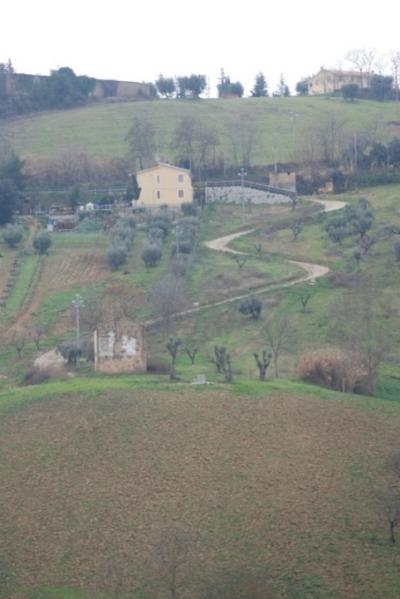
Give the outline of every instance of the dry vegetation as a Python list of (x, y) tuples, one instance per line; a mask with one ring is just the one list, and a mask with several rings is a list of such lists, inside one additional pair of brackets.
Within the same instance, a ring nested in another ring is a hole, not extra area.
[[(0, 424), (1, 478), (0, 502), (2, 550), (21, 588), (65, 586), (84, 589), (94, 598), (100, 590), (110, 597), (160, 598), (172, 596), (171, 584), (176, 583), (176, 597), (189, 598), (232, 597), (228, 590), (231, 584), (247, 589), (245, 597), (398, 597), (398, 550), (387, 543), (387, 525), (376, 503), (376, 496), (391, 480), (385, 465), (399, 444), (400, 418), (397, 406), (390, 406), (380, 413), (372, 400), (367, 404), (375, 409), (363, 410), (361, 400), (326, 401), (313, 397), (278, 395), (242, 397), (220, 390), (196, 392), (180, 390), (173, 392), (117, 392), (93, 397), (66, 396), (36, 403), (4, 416)], [(262, 594), (249, 594), (258, 585)]]

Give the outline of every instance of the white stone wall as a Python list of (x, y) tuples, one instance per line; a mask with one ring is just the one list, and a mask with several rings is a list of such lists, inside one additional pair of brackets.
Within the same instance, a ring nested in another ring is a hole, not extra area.
[[(228, 203), (241, 204), (242, 200), (242, 190), (240, 186), (228, 186), (224, 187), (206, 187), (206, 203), (212, 203), (216, 202), (223, 203)], [(290, 198), (284, 195), (263, 190), (260, 190), (248, 187), (244, 187), (244, 202), (254, 204), (268, 204), (273, 205), (290, 203)]]

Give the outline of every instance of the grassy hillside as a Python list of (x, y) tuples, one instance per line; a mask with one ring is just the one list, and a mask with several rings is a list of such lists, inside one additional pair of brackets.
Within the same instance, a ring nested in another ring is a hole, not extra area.
[(138, 102), (110, 104), (104, 103), (78, 109), (59, 111), (19, 118), (1, 125), (16, 151), (24, 157), (31, 156), (52, 158), (64, 153), (80, 151), (98, 155), (121, 156), (127, 152), (125, 137), (134, 116), (142, 117), (151, 120), (157, 128), (160, 151), (166, 158), (173, 160), (171, 145), (174, 130), (180, 118), (189, 115), (214, 128), (218, 132), (224, 152), (228, 157), (231, 152), (230, 136), (234, 135), (239, 126), (256, 130), (258, 136), (252, 163), (259, 164), (271, 163), (275, 159), (286, 162), (292, 159), (294, 144), (298, 148), (302, 130), (308, 125), (334, 113), (354, 130), (378, 129), (388, 139), (398, 132), (399, 127), (389, 124), (394, 121), (400, 122), (400, 104), (365, 101), (358, 103), (347, 103), (342, 100), (323, 97), (310, 98), (294, 97), (290, 98), (252, 98), (237, 100), (168, 101)]
[(0, 473), (3, 483), (0, 490), (2, 596), (30, 599), (36, 597), (80, 599), (163, 599), (169, 596), (174, 563), (178, 559), (177, 596), (192, 599), (233, 598), (240, 589), (240, 597), (281, 599), (398, 597), (400, 592), (398, 573), (399, 548), (388, 543), (388, 528), (381, 499), (396, 477), (387, 464), (397, 447), (400, 430), (400, 406), (380, 400), (346, 396), (299, 385), (246, 382), (228, 388), (221, 385), (197, 390), (176, 385), (159, 385), (153, 377), (149, 388), (144, 377), (117, 377), (46, 384), (38, 389), (0, 393)]
[[(146, 333), (146, 342), (151, 359), (167, 362), (165, 343), (170, 334), (178, 335), (185, 341), (197, 344), (199, 351), (195, 367), (190, 369), (188, 359), (183, 352), (178, 357), (178, 369), (185, 381), (192, 381), (196, 374), (205, 373), (210, 380), (219, 380), (210, 360), (215, 343), (227, 346), (232, 354), (234, 369), (238, 375), (257, 376), (252, 352), (269, 348), (264, 330), (268, 320), (278, 315), (290, 315), (294, 330), (292, 342), (282, 351), (280, 376), (293, 377), (298, 356), (305, 350), (324, 347), (331, 340), (333, 311), (351, 292), (348, 287), (334, 284), (327, 275), (314, 285), (299, 285), (285, 289), (282, 284), (302, 275), (304, 271), (287, 260), (308, 261), (328, 266), (332, 271), (341, 271), (354, 278), (359, 272), (370, 277), (377, 289), (383, 328), (387, 328), (389, 317), (391, 346), (388, 358), (392, 364), (398, 363), (400, 355), (397, 337), (400, 309), (398, 291), (400, 272), (394, 260), (394, 245), (398, 237), (382, 235), (385, 223), (400, 224), (399, 206), (400, 186), (389, 186), (364, 191), (375, 211), (375, 221), (371, 234), (377, 236), (377, 241), (358, 267), (352, 255), (357, 242), (355, 235), (345, 239), (340, 248), (329, 240), (324, 228), (324, 219), (306, 225), (295, 242), (289, 224), (309, 209), (309, 202), (304, 202), (294, 214), (288, 207), (273, 208), (257, 207), (246, 210), (245, 221), (241, 222), (240, 208), (227, 205), (211, 206), (204, 212), (192, 260), (184, 279), (189, 307), (195, 302), (206, 304), (257, 291), (264, 304), (260, 320), (255, 320), (238, 312), (238, 301), (205, 308), (176, 321), (168, 331), (165, 327), (150, 327)], [(120, 271), (111, 271), (105, 260), (105, 252), (109, 242), (105, 233), (54, 233), (52, 247), (48, 255), (41, 258), (39, 273), (35, 275), (37, 264), (32, 255), (25, 255), (13, 292), (0, 314), (0, 323), (9, 341), (16, 332), (27, 336), (34, 322), (45, 322), (47, 326), (42, 348), (52, 347), (59, 342), (73, 337), (74, 320), (71, 302), (75, 293), (81, 293), (87, 300), (82, 312), (82, 330), (87, 334), (92, 310), (100, 301), (107, 311), (121, 302), (130, 306), (131, 317), (142, 322), (157, 317), (151, 298), (154, 284), (170, 270), (172, 234), (167, 238), (161, 263), (155, 268), (145, 269), (140, 254), (145, 232), (138, 230), (127, 263)], [(15, 360), (16, 349), (8, 342), (0, 349), (0, 386), (10, 387), (19, 380), (37, 354), (33, 342), (26, 343), (21, 360)], [(206, 248), (202, 242), (240, 229), (253, 228), (253, 233), (233, 242), (232, 246), (250, 255), (242, 272), (229, 255)], [(1, 243), (0, 273), (2, 280), (7, 280), (11, 254), (19, 250), (8, 250)], [(300, 297), (303, 292), (311, 295), (306, 311), (301, 308)], [(271, 233), (269, 227), (286, 222), (285, 227)], [(357, 196), (345, 195), (341, 199), (351, 202), (357, 201)], [(260, 244), (261, 254), (255, 250)], [(389, 379), (389, 388), (395, 379)]]

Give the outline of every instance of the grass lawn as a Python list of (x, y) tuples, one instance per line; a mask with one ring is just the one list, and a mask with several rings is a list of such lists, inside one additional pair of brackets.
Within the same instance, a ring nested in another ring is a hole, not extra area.
[[(197, 102), (172, 100), (147, 102), (101, 103), (82, 108), (44, 113), (13, 119), (6, 124), (5, 131), (14, 149), (24, 157), (31, 156), (52, 158), (67, 153), (85, 152), (89, 154), (119, 156), (126, 154), (128, 146), (125, 138), (134, 116), (153, 121), (158, 133), (159, 151), (169, 160), (175, 159), (171, 144), (174, 130), (179, 120), (186, 116), (194, 117), (217, 132), (228, 163), (232, 160), (232, 145), (230, 138), (232, 131), (238, 130), (238, 123), (243, 123), (244, 128), (256, 131), (259, 138), (254, 154), (254, 164), (292, 161), (294, 129), (300, 145), (302, 130), (311, 122), (330, 117), (333, 113), (358, 131), (367, 129), (375, 122), (382, 124), (384, 135), (390, 140), (397, 132), (389, 123), (400, 119), (400, 109), (398, 103), (364, 101), (356, 103), (345, 102), (339, 98), (315, 97), (292, 97), (288, 98), (249, 98), (238, 100), (202, 100)], [(297, 116), (293, 125), (292, 116), (294, 112)]]

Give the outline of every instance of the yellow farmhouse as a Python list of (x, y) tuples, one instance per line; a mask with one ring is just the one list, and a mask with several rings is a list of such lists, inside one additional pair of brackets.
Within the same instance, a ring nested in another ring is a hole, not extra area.
[(193, 201), (193, 190), (190, 172), (189, 170), (171, 165), (166, 163), (159, 163), (158, 165), (138, 171), (136, 175), (138, 184), (141, 190), (139, 198), (134, 205), (150, 206), (169, 205), (178, 205)]

